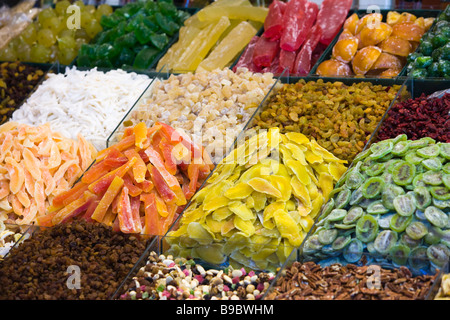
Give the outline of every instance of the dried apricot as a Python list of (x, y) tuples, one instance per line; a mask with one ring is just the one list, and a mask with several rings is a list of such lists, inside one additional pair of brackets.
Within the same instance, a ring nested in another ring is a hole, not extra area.
[(341, 61), (345, 63), (349, 63), (352, 60), (358, 49), (358, 39), (355, 37), (349, 37), (351, 38), (342, 39), (338, 41), (337, 42), (333, 48), (332, 53), (333, 57), (337, 60)]
[(386, 23), (381, 22), (375, 27), (371, 27), (368, 25), (362, 29), (360, 35), (363, 46), (368, 46), (375, 45), (379, 43), (388, 38), (391, 34), (393, 30), (391, 26)]
[(396, 56), (383, 52), (372, 67), (371, 70), (388, 69), (401, 69), (402, 67), (402, 63), (400, 59)]
[(396, 36), (409, 41), (420, 41), (420, 40), (425, 32), (424, 28), (418, 25), (413, 22), (401, 22), (403, 23), (398, 23), (393, 26), (392, 29), (392, 36)]
[(354, 73), (358, 75), (362, 75), (366, 74), (377, 60), (381, 54), (382, 50), (375, 46), (367, 46), (358, 51), (355, 56), (353, 60), (352, 65)]
[(379, 45), (383, 52), (386, 52), (395, 55), (406, 57), (412, 52), (412, 46), (410, 42), (401, 38), (395, 36), (391, 36), (385, 40)]
[(334, 59), (330, 59), (330, 60), (323, 61), (318, 67), (316, 73), (321, 76), (346, 76), (351, 75), (353, 74), (349, 65), (340, 61)]
[(345, 32), (345, 30), (346, 30), (350, 31), (353, 35), (355, 34), (356, 24), (358, 23), (359, 19), (358, 15), (355, 13), (345, 20), (343, 28)]

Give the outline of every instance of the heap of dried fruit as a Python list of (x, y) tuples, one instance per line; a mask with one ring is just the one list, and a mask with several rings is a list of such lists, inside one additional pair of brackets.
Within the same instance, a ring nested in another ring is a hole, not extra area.
[[(278, 278), (273, 291), (267, 295), (266, 300), (425, 300), (435, 280), (436, 275), (423, 275), (414, 277), (406, 267), (387, 269), (376, 266), (359, 266), (352, 264), (343, 265), (339, 264), (334, 264), (330, 266), (321, 266), (312, 262), (296, 262), (284, 271), (284, 275)], [(373, 280), (375, 268), (379, 271), (379, 283)]]
[(124, 233), (139, 233), (151, 235), (163, 235), (210, 172), (212, 166), (203, 149), (195, 144), (185, 135), (162, 123), (156, 123), (153, 127), (147, 128), (144, 122), (131, 128), (127, 128), (121, 140), (110, 147), (99, 152), (96, 158), (96, 163), (85, 172), (79, 182), (71, 189), (58, 195), (54, 198), (48, 215), (38, 221), (38, 225), (52, 226), (76, 217), (100, 222)]
[(375, 129), (398, 92), (401, 86), (397, 85), (387, 87), (366, 82), (355, 83), (350, 86), (345, 85), (341, 82), (325, 82), (321, 79), (307, 82), (301, 80), (294, 84), (286, 84), (275, 94), (270, 98), (260, 114), (255, 117), (254, 125), (258, 128), (266, 129), (272, 127), (279, 127), (282, 133), (291, 131), (303, 133), (309, 138), (313, 138), (323, 147), (341, 159), (351, 162), (356, 155), (362, 151), (370, 135)]
[(395, 137), (400, 134), (406, 134), (410, 140), (415, 140), (424, 137), (430, 137), (441, 142), (450, 142), (450, 94), (448, 93), (441, 97), (430, 98), (423, 94), (423, 95), (415, 99), (409, 99), (403, 102), (400, 102), (392, 106), (388, 113), (386, 118), (383, 122), (378, 133), (378, 139), (383, 140)]
[(433, 23), (434, 18), (428, 18), (418, 17), (408, 12), (399, 13), (393, 10), (387, 13), (386, 22), (382, 22), (383, 18), (382, 14), (378, 13), (367, 14), (361, 18), (355, 13), (345, 21), (343, 30), (332, 50), (332, 58), (323, 62), (317, 67), (316, 74), (323, 76), (337, 76), (360, 75), (383, 77), (393, 77), (398, 75), (406, 63), (406, 57), (417, 48), (422, 37)]
[(185, 256), (197, 257), (214, 264), (222, 264), (229, 255), (232, 267), (241, 265), (261, 270), (279, 267), (286, 259), (294, 248), (300, 245), (311, 227), (323, 203), (327, 201), (335, 183), (346, 170), (345, 161), (340, 160), (313, 141), (309, 141), (307, 137), (299, 133), (280, 134), (278, 127), (267, 130), (262, 130), (241, 143), (218, 165), (205, 186), (193, 197), (190, 205), (181, 217), (178, 230), (169, 232), (167, 241), (171, 244), (170, 253), (176, 256)]
[(406, 135), (400, 135), (393, 139), (385, 140), (372, 145), (355, 159), (354, 165), (337, 184), (332, 197), (323, 209), (313, 234), (305, 241), (304, 252), (306, 256), (321, 260), (350, 263), (358, 262), (365, 251), (377, 256), (376, 261), (408, 266), (413, 273), (429, 273), (444, 266), (448, 262), (450, 255), (450, 143), (438, 143), (428, 137), (413, 141), (407, 140)]
[(435, 298), (435, 300), (450, 300), (450, 274), (446, 274), (442, 276), (441, 283), (439, 290)]

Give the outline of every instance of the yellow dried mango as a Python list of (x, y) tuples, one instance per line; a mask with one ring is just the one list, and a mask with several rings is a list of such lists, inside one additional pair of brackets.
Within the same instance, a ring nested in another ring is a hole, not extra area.
[(276, 198), (280, 198), (282, 197), (282, 193), (274, 186), (268, 181), (262, 178), (256, 177), (251, 179), (247, 182), (249, 186), (251, 186), (255, 191), (267, 194)]
[(231, 200), (238, 199), (244, 199), (248, 197), (253, 192), (253, 188), (251, 187), (246, 183), (241, 182), (232, 187), (225, 191), (224, 196)]

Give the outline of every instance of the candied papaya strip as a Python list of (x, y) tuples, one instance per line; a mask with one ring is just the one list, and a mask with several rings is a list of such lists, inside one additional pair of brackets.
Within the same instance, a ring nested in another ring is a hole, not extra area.
[(150, 147), (145, 150), (145, 152), (149, 158), (150, 163), (159, 171), (161, 175), (164, 179), (169, 187), (173, 190), (178, 187), (179, 188), (180, 186), (177, 179), (171, 174), (167, 170), (164, 164), (164, 161), (159, 153), (151, 147)]
[(147, 139), (147, 127), (145, 123), (146, 122), (140, 122), (133, 127), (133, 132), (135, 136), (135, 146), (140, 149), (144, 148), (144, 144)]
[(197, 184), (199, 176), (199, 165), (194, 164), (190, 164), (188, 167), (188, 175), (190, 182), (189, 181), (188, 192), (185, 198), (189, 199), (194, 195), (197, 189)]
[(124, 152), (124, 153), (126, 157), (130, 160), (133, 158), (136, 158), (136, 163), (133, 165), (132, 170), (134, 178), (137, 183), (139, 183), (145, 180), (147, 169), (145, 162), (143, 160), (135, 149), (129, 149)]
[(131, 158), (127, 163), (120, 167), (106, 174), (106, 175), (92, 183), (88, 186), (88, 189), (96, 194), (100, 194), (106, 191), (109, 186), (113, 180), (115, 176), (118, 176), (122, 178), (127, 172), (127, 171), (131, 169), (136, 162), (138, 158)]
[(142, 222), (140, 214), (140, 198), (138, 197), (130, 197), (130, 203), (131, 211), (133, 219), (140, 229), (142, 232)]
[(113, 224), (115, 219), (116, 219), (117, 214), (112, 212), (113, 211), (109, 208), (106, 213), (101, 223), (107, 226), (112, 227)]
[(69, 217), (69, 215), (77, 209), (85, 205), (87, 201), (84, 197), (82, 197), (72, 202), (57, 212), (51, 221), (52, 225), (56, 225), (60, 223), (64, 220)]
[(70, 189), (55, 196), (52, 201), (52, 207), (55, 208), (59, 208), (65, 206), (63, 205), (67, 205), (80, 197), (84, 192), (88, 190), (88, 185), (82, 182), (78, 182), (75, 186)]
[(134, 146), (135, 142), (135, 137), (134, 133), (130, 135), (123, 138), (122, 140), (110, 147), (99, 151), (95, 160), (98, 161), (105, 159), (108, 154), (111, 150), (112, 149), (117, 149), (118, 151), (122, 151), (128, 149), (133, 146)]
[(53, 225), (52, 221), (53, 217), (57, 214), (57, 211), (55, 211), (42, 216), (40, 216), (35, 219), (36, 223), (36, 225), (44, 227), (52, 227)]
[(102, 222), (104, 218), (107, 211), (111, 205), (114, 199), (119, 193), (121, 189), (124, 184), (124, 180), (119, 176), (115, 176), (105, 193), (101, 199), (91, 217), (95, 221)]
[(176, 196), (173, 190), (171, 190), (157, 169), (149, 164), (148, 167), (154, 185), (156, 189), (159, 194), (164, 200), (167, 203), (175, 203), (176, 199)]
[(126, 174), (123, 178), (124, 184), (129, 190), (129, 194), (133, 197), (139, 196), (143, 191), (143, 190), (134, 184), (132, 178), (128, 175), (130, 174)]
[(153, 193), (146, 193), (140, 195), (140, 199), (144, 204), (144, 210), (145, 214), (144, 223), (144, 227), (142, 233), (150, 235), (160, 235), (160, 228), (159, 217), (156, 204), (156, 195)]
[(159, 142), (159, 146), (161, 150), (164, 160), (165, 166), (167, 170), (170, 174), (175, 175), (177, 171), (177, 167), (176, 160), (173, 154), (173, 150), (174, 146), (167, 141), (168, 140), (164, 138)]
[(82, 220), (83, 219), (90, 223), (91, 222), (93, 222), (92, 218), (91, 218), (93, 213), (97, 207), (98, 203), (100, 202), (100, 198), (95, 196), (89, 206), (86, 210), (84, 215), (82, 216)]
[(127, 188), (123, 187), (119, 196), (118, 209), (119, 226), (120, 230), (124, 233), (140, 233), (142, 230), (142, 225), (140, 219), (137, 222), (132, 211), (130, 199)]
[(173, 222), (176, 220), (177, 216), (177, 210), (181, 208), (177, 206), (171, 204), (167, 206), (168, 210), (169, 213), (167, 217), (161, 218), (160, 217), (161, 230), (164, 235), (169, 229)]

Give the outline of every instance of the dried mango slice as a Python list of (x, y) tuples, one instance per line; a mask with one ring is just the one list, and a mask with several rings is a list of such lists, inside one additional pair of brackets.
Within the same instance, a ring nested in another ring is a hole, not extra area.
[(248, 185), (252, 187), (255, 191), (267, 194), (276, 198), (280, 198), (282, 197), (282, 193), (277, 189), (268, 181), (262, 178), (255, 177), (247, 181)]
[(231, 211), (238, 216), (243, 220), (247, 221), (252, 219), (255, 217), (253, 213), (245, 204), (240, 201), (234, 201), (229, 203), (228, 207), (230, 211)]
[(241, 182), (230, 188), (224, 192), (224, 196), (232, 200), (237, 199), (243, 199), (248, 197), (253, 192), (253, 188), (246, 183), (242, 182)]
[(255, 232), (255, 228), (252, 221), (247, 221), (242, 219), (238, 216), (235, 216), (234, 219), (234, 224), (237, 229), (241, 231), (248, 237), (254, 234)]
[(303, 240), (300, 234), (300, 229), (299, 227), (288, 213), (284, 209), (279, 209), (273, 213), (273, 217), (278, 230), (280, 231), (282, 237), (287, 238), (292, 246), (299, 246)]

